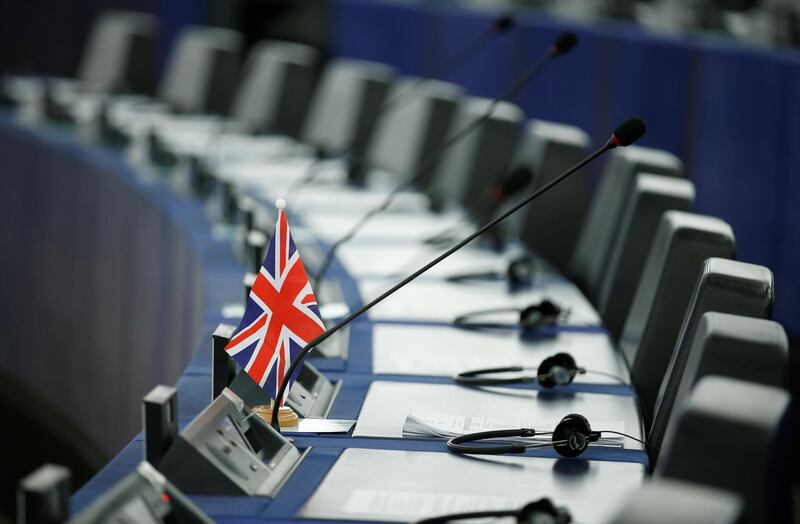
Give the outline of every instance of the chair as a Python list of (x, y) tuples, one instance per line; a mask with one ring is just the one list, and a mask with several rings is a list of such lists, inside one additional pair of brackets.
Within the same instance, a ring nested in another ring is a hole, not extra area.
[(680, 523), (705, 524), (740, 524), (743, 511), (743, 502), (739, 496), (730, 492), (698, 484), (667, 479), (654, 479), (647, 482), (633, 494), (620, 511), (608, 524), (669, 524)]
[(638, 173), (646, 173), (667, 176), (680, 176), (683, 170), (683, 165), (677, 157), (665, 151), (632, 146), (612, 151), (606, 164), (600, 181), (583, 224), (567, 273), (587, 294), (590, 298), (596, 295), (606, 268), (607, 262), (614, 236), (617, 234), (625, 203), (629, 196), (634, 177)]
[(178, 112), (226, 114), (235, 89), (239, 72), (242, 38), (239, 33), (226, 29), (201, 26), (193, 26), (183, 31), (179, 36), (170, 55), (163, 79), (159, 87), (159, 99), (169, 105)]
[(690, 346), (682, 372), (677, 378), (670, 377), (669, 396), (656, 407), (656, 418), (650, 432), (649, 441), (659, 448), (665, 434), (669, 433), (675, 418), (669, 414), (685, 403), (697, 381), (708, 375), (718, 375), (781, 388), (788, 388), (788, 343), (786, 334), (781, 325), (770, 320), (713, 312), (708, 312), (702, 316)]
[(156, 75), (156, 41), (159, 25), (158, 21), (154, 16), (134, 12), (113, 10), (102, 13), (94, 22), (78, 68), (77, 78), (83, 90), (107, 93), (128, 93), (150, 95), (154, 94)]
[[(520, 130), (525, 117), (523, 112), (518, 106), (504, 102), (496, 105), (489, 118), (445, 151), (432, 184), (434, 196), (442, 201), (458, 202), (475, 214), (485, 217), (487, 213), (486, 203), (489, 198), (489, 188), (506, 173), (517, 142)], [(471, 97), (465, 100), (450, 129), (449, 136), (454, 136), (483, 118), (492, 102), (488, 99)]]
[[(525, 244), (560, 270), (565, 270), (571, 258), (588, 209), (590, 190), (586, 170), (581, 170), (562, 182), (552, 190), (538, 199), (535, 205), (529, 206), (521, 220), (520, 237)], [(577, 127), (538, 120), (529, 120), (519, 144), (516, 156), (512, 164), (512, 169), (523, 167), (530, 169), (533, 175), (531, 190), (539, 188), (582, 159), (588, 152), (591, 142), (587, 134)]]
[(313, 91), (317, 67), (320, 60), (319, 52), (312, 47), (295, 43), (272, 41), (261, 41), (249, 52), (239, 86), (235, 94), (230, 112), (231, 119), (239, 123), (252, 132), (282, 134), (295, 138), (299, 136)]
[(612, 243), (606, 275), (601, 284), (596, 302), (598, 311), (603, 319), (604, 324), (614, 339), (618, 339), (628, 315), (651, 245), (664, 213), (670, 210), (691, 211), (695, 195), (694, 186), (690, 181), (680, 178), (646, 174), (639, 174), (634, 177), (633, 186), (625, 207), (618, 232)]
[(317, 86), (300, 133), (301, 141), (315, 146), (325, 156), (340, 155), (348, 152), (353, 156), (362, 157), (368, 140), (373, 131), (381, 109), (387, 102), (387, 98), (395, 73), (394, 69), (384, 64), (350, 59), (335, 59), (327, 65)]
[[(735, 315), (757, 319), (770, 319), (774, 297), (774, 279), (771, 271), (765, 267), (724, 259), (712, 258), (705, 261), (694, 289), (690, 308), (685, 315), (679, 336), (660, 386), (654, 409), (654, 419), (648, 435), (649, 441), (659, 447), (673, 408), (679, 400), (678, 393), (682, 382), (686, 379), (687, 362), (698, 357), (693, 351), (703, 351), (698, 346), (703, 344), (700, 338), (707, 333), (698, 327), (704, 314), (710, 311)], [(685, 398), (694, 382), (684, 385), (680, 398)], [(737, 328), (736, 333), (747, 341), (748, 335)], [(769, 337), (769, 343), (775, 343), (774, 333)], [(743, 325), (751, 325), (744, 319)]]
[(745, 522), (791, 523), (792, 503), (789, 451), (793, 446), (790, 434), (790, 394), (781, 389), (725, 377), (708, 376), (698, 382), (672, 429), (666, 436), (661, 459), (654, 473), (654, 477), (676, 479), (708, 485), (736, 493), (742, 497), (745, 507)]
[(667, 211), (657, 231), (624, 327), (619, 344), (623, 355), (627, 361), (641, 402), (646, 428), (651, 422), (655, 401), (680, 331), (696, 280), (705, 259), (712, 257), (731, 258), (734, 253), (734, 237), (730, 226), (720, 219), (677, 211)]
[[(396, 177), (401, 177), (409, 175), (416, 176), (420, 187), (426, 187), (440, 162), (432, 163), (428, 166), (422, 166), (445, 141), (462, 97), (462, 90), (453, 84), (432, 80), (419, 80), (412, 78), (405, 78), (394, 85), (389, 95), (389, 99), (396, 100), (389, 109), (379, 116), (374, 133), (367, 146), (366, 163), (369, 168), (385, 171)], [(424, 169), (424, 173), (414, 173), (420, 169)]]

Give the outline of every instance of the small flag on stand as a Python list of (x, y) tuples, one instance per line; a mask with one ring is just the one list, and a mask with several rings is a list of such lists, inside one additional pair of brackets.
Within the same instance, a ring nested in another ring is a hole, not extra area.
[[(249, 295), (244, 315), (235, 335), (224, 349), (273, 400), (294, 356), (307, 344), (325, 331), (324, 326), (313, 290), (298, 251), (292, 239), (284, 209), (286, 204), (282, 198), (275, 203), (279, 213), (274, 235), (268, 247), (265, 259)], [(300, 370), (299, 366), (287, 387), (287, 393)]]

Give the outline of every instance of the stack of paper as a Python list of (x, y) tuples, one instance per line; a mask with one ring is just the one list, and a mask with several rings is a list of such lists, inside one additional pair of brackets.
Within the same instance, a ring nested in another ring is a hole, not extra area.
[[(466, 434), (486, 431), (525, 428), (532, 428), (543, 434), (528, 438), (516, 437), (504, 438), (503, 441), (516, 442), (545, 446), (550, 446), (552, 439), (552, 432), (560, 421), (555, 419), (515, 418), (502, 416), (482, 417), (446, 414), (425, 408), (414, 408), (406, 418), (403, 428), (404, 436), (416, 437), (451, 438)], [(591, 445), (610, 447), (622, 447), (624, 443), (624, 437), (614, 434), (601, 434), (601, 438)], [(599, 422), (596, 429), (614, 431), (624, 433), (624, 421), (615, 421), (613, 422)]]

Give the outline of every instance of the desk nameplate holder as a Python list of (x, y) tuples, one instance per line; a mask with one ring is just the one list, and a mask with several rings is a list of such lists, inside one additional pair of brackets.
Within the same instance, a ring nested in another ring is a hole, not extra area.
[(17, 490), (17, 523), (22, 524), (55, 524), (65, 522), (69, 517), (70, 471), (62, 466), (51, 464), (45, 464), (21, 480)]
[(247, 407), (242, 399), (229, 389), (224, 389), (220, 395), (190, 423), (176, 438), (159, 464), (159, 470), (182, 491), (191, 494), (216, 495), (236, 495), (274, 497), (307, 454), (310, 448), (301, 453), (288, 439), (276, 431)]
[(165, 523), (184, 524), (213, 524), (213, 520), (206, 515), (182, 492), (172, 484), (149, 463), (142, 461), (135, 470), (112, 486), (77, 515), (69, 520), (70, 524), (98, 524), (110, 522)]
[[(272, 401), (247, 373), (242, 370), (237, 371), (235, 363), (224, 350), (235, 330), (234, 326), (227, 324), (220, 324), (212, 335), (212, 400), (216, 398), (224, 388), (229, 387), (249, 406), (267, 405)], [(304, 362), (299, 374), (289, 393), (286, 404), (302, 418), (326, 418), (341, 387), (342, 381), (332, 383), (310, 363)]]

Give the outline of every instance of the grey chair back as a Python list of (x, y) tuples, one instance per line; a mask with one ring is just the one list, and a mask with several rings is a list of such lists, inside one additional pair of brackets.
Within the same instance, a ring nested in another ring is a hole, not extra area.
[(159, 26), (158, 19), (151, 15), (127, 11), (110, 10), (98, 16), (93, 25), (81, 58), (77, 76), (82, 88), (88, 91), (108, 93), (124, 93), (154, 95), (156, 75), (156, 43)]
[(791, 468), (790, 449), (794, 447), (790, 433), (790, 395), (786, 390), (725, 377), (708, 376), (698, 382), (672, 429), (666, 436), (660, 460), (654, 473), (657, 478), (665, 477), (703, 484), (734, 492), (743, 498), (745, 509), (745, 523), (789, 523), (792, 518)]
[[(524, 243), (561, 271), (565, 271), (571, 259), (589, 204), (590, 189), (586, 171), (580, 170), (537, 200), (535, 205), (528, 206), (521, 219), (520, 236)], [(577, 127), (538, 120), (529, 120), (518, 146), (511, 170), (523, 167), (530, 169), (533, 179), (529, 190), (538, 189), (581, 160), (589, 151), (591, 141), (587, 133)]]
[(367, 143), (373, 131), (380, 111), (386, 101), (395, 73), (394, 69), (384, 64), (350, 59), (335, 59), (327, 65), (316, 88), (306, 117), (300, 135), (302, 141), (315, 146), (325, 155), (340, 155), (348, 151), (355, 156), (362, 157)]
[(169, 60), (159, 90), (159, 98), (177, 111), (191, 113), (207, 113), (226, 114), (236, 86), (240, 67), (240, 56), (243, 40), (240, 34), (231, 30), (213, 27), (193, 26), (183, 31), (178, 37), (170, 54)]
[[(494, 184), (503, 178), (507, 171), (525, 118), (524, 113), (518, 106), (504, 102), (496, 105), (489, 118), (476, 128), (467, 134), (444, 153), (439, 167), (432, 182), (434, 194), (443, 201), (451, 201), (460, 203), (483, 220), (490, 211), (486, 207)], [(492, 101), (484, 98), (468, 97), (462, 104), (449, 132), (450, 138), (460, 133), (484, 117)]]
[(234, 97), (230, 115), (233, 120), (242, 124), (252, 132), (269, 132), (295, 137), (299, 136), (313, 91), (317, 68), (320, 60), (319, 52), (312, 47), (302, 44), (274, 41), (261, 41), (249, 52), (239, 86)]
[(709, 257), (731, 258), (734, 254), (734, 237), (730, 226), (720, 219), (678, 211), (668, 211), (664, 215), (657, 231), (620, 339), (619, 345), (628, 364), (641, 402), (645, 426), (649, 428), (656, 399), (681, 328), (683, 319), (688, 308), (694, 287), (704, 261)]
[(660, 447), (666, 434), (670, 433), (678, 407), (684, 405), (697, 381), (707, 375), (718, 375), (781, 388), (788, 388), (788, 342), (786, 334), (781, 325), (771, 320), (712, 312), (702, 315), (689, 349), (683, 372), (670, 386), (670, 395), (663, 401), (665, 405), (656, 407), (656, 417), (648, 439), (653, 445)]
[(608, 524), (670, 524), (681, 523), (704, 524), (741, 524), (744, 509), (741, 497), (731, 492), (693, 483), (667, 479), (652, 479), (643, 484), (630, 498), (616, 516), (610, 520)]
[(596, 295), (606, 268), (611, 246), (621, 220), (625, 203), (628, 199), (635, 175), (639, 173), (646, 173), (667, 176), (680, 176), (683, 170), (683, 165), (679, 159), (667, 151), (632, 146), (611, 151), (582, 227), (569, 267), (568, 274), (590, 297)]
[[(648, 437), (649, 441), (658, 447), (663, 439), (664, 433), (674, 407), (679, 400), (678, 395), (681, 384), (686, 378), (687, 362), (696, 358), (692, 353), (701, 344), (698, 338), (705, 333), (697, 329), (704, 314), (711, 311), (761, 319), (771, 318), (774, 296), (774, 280), (772, 272), (766, 267), (718, 258), (711, 258), (705, 261), (694, 288), (691, 304), (684, 318), (679, 336), (660, 386), (654, 409), (654, 419)], [(684, 399), (693, 384), (684, 385)]]
[(615, 340), (619, 338), (630, 309), (650, 249), (664, 213), (669, 210), (690, 211), (693, 205), (695, 194), (694, 186), (690, 181), (680, 178), (646, 174), (638, 174), (634, 178), (631, 194), (626, 203), (621, 222), (611, 247), (609, 261), (605, 276), (602, 280), (595, 302), (605, 325)]
[(441, 160), (426, 166), (434, 151), (439, 149), (446, 139), (462, 98), (462, 89), (454, 84), (432, 80), (419, 80), (412, 78), (404, 78), (393, 86), (389, 94), (389, 99), (394, 101), (388, 109), (380, 115), (366, 153), (366, 162), (369, 167), (381, 170), (398, 177), (416, 176), (422, 187), (427, 187)]

